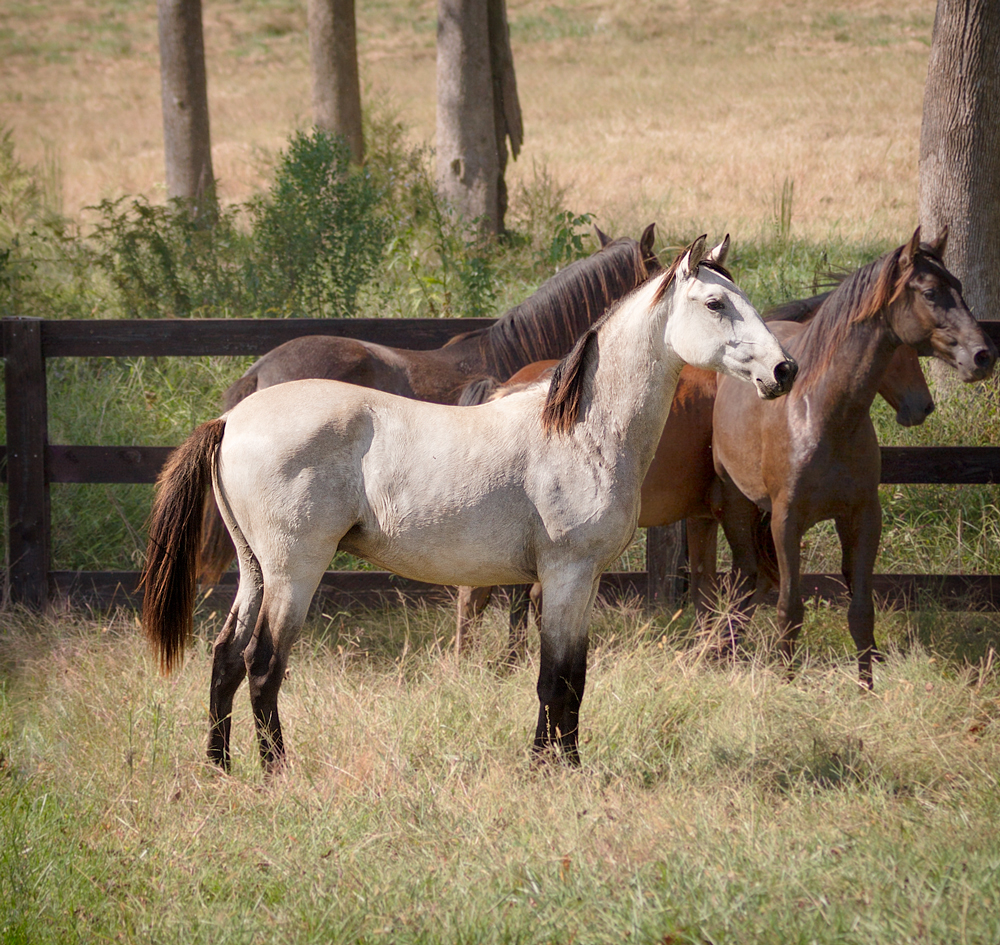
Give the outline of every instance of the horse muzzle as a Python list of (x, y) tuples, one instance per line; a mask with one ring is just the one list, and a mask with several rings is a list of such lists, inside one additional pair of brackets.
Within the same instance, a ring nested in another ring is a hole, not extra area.
[(996, 346), (990, 338), (983, 333), (981, 342), (970, 344), (952, 343), (943, 349), (939, 345), (934, 345), (934, 355), (955, 367), (961, 381), (968, 383), (984, 380), (993, 373), (998, 354)]
[(771, 379), (760, 377), (755, 379), (759, 398), (766, 400), (773, 400), (790, 392), (798, 370), (798, 363), (790, 358), (777, 363), (773, 370)]

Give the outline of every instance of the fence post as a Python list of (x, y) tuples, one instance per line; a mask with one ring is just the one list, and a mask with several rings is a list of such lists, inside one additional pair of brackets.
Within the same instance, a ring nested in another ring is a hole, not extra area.
[(42, 610), (48, 599), (48, 574), (50, 566), (50, 520), (49, 487), (45, 465), (45, 453), (47, 445), (47, 401), (45, 363), (42, 350), (42, 320), (31, 318), (4, 318), (2, 328), (5, 369), (9, 552), (9, 581), (12, 601)]
[(686, 529), (684, 521), (680, 521), (668, 526), (646, 528), (647, 605), (652, 608), (682, 604), (689, 584), (682, 568), (686, 562)]

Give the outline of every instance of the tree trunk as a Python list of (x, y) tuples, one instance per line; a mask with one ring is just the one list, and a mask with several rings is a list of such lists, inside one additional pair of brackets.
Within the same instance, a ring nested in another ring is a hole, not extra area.
[(360, 89), (356, 41), (355, 0), (308, 0), (308, 28), (312, 78), (312, 99), (315, 124), (322, 130), (342, 135), (349, 145), (353, 161), (361, 164), (364, 154)]
[(214, 205), (214, 177), (212, 167), (204, 48), (200, 0), (157, 0), (167, 193), (169, 197), (190, 199), (197, 204), (208, 203)]
[(946, 264), (963, 281), (964, 299), (978, 318), (994, 319), (1000, 317), (1000, 51), (1000, 4), (993, 0), (938, 0), (924, 100), (920, 147), (919, 186), (919, 216), (925, 239), (933, 239), (945, 224), (949, 227)]
[(495, 125), (487, 7), (486, 0), (438, 0), (437, 55), (437, 178), (440, 195), (468, 220), (479, 220), (483, 228), (494, 233), (499, 231), (498, 194), (497, 184), (499, 171)]
[(523, 138), (523, 126), (509, 37), (505, 0), (488, 0), (488, 14), (491, 70), (493, 89), (494, 124), (498, 168), (497, 200), (498, 212), (498, 233), (503, 231), (508, 198), (505, 176), (508, 154), (506, 139), (510, 138), (510, 150), (514, 160), (518, 156)]

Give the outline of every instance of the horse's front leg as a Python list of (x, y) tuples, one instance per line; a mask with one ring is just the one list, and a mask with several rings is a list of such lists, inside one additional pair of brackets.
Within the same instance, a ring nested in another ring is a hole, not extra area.
[(688, 518), (686, 522), (689, 567), (690, 573), (690, 593), (698, 626), (705, 627), (714, 608), (717, 585), (717, 542), (718, 524), (713, 518)]
[(789, 508), (777, 504), (772, 513), (771, 530), (775, 545), (780, 578), (777, 608), (777, 621), (780, 635), (779, 640), (780, 652), (790, 672), (795, 645), (801, 629), (804, 615), (801, 587), (800, 543), (803, 530)]
[(741, 493), (733, 482), (719, 478), (713, 488), (713, 510), (721, 521), (726, 539), (731, 548), (733, 569), (732, 606), (733, 615), (730, 619), (726, 638), (719, 644), (722, 655), (734, 652), (736, 644), (748, 621), (754, 605), (753, 598), (757, 585), (759, 566), (756, 536), (762, 514), (753, 502)]
[(542, 581), (545, 606), (541, 618), (540, 666), (537, 686), (539, 713), (533, 747), (533, 765), (542, 762), (556, 746), (561, 748), (566, 761), (573, 765), (579, 765), (579, 712), (585, 688), (589, 622), (600, 579), (589, 574), (576, 579), (556, 578)]
[(877, 494), (850, 518), (836, 519), (836, 525), (842, 548), (842, 571), (851, 596), (848, 612), (848, 626), (858, 654), (859, 682), (868, 689), (873, 688), (872, 661), (882, 658), (876, 648), (874, 633), (873, 573), (880, 543), (882, 520), (881, 506)]
[(515, 666), (525, 658), (527, 651), (529, 614), (533, 604), (532, 595), (533, 585), (507, 585), (510, 600), (509, 619), (508, 653), (506, 659), (508, 666)]

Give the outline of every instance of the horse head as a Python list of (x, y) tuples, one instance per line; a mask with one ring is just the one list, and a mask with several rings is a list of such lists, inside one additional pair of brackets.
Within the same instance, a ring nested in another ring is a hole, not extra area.
[(947, 240), (947, 227), (932, 243), (921, 243), (919, 226), (908, 243), (897, 251), (896, 281), (891, 296), (896, 302), (891, 315), (893, 328), (900, 340), (913, 346), (920, 356), (935, 356), (956, 370), (963, 381), (970, 382), (984, 379), (993, 372), (998, 350), (970, 312), (962, 296), (961, 282), (944, 266), (943, 255)]
[(773, 399), (786, 393), (791, 389), (798, 367), (771, 333), (745, 294), (736, 285), (724, 264), (729, 248), (729, 237), (707, 252), (704, 234), (682, 252), (661, 280), (660, 294), (672, 293), (673, 309), (667, 324), (668, 342), (686, 362), (753, 382), (761, 399)]

